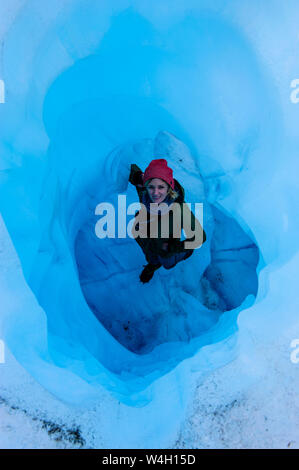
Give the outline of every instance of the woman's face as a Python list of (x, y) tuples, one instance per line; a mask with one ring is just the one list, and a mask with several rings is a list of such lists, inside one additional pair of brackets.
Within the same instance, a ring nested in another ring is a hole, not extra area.
[(168, 193), (168, 184), (164, 181), (161, 179), (157, 178), (153, 178), (149, 183), (147, 186), (147, 189), (149, 196), (153, 203), (157, 203), (158, 204), (164, 201)]

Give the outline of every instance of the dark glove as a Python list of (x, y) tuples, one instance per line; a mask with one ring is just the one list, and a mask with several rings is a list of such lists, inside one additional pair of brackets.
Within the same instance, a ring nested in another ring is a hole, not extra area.
[(135, 186), (139, 185), (142, 186), (143, 186), (143, 174), (140, 168), (135, 164), (131, 164), (131, 170), (129, 178), (129, 182)]

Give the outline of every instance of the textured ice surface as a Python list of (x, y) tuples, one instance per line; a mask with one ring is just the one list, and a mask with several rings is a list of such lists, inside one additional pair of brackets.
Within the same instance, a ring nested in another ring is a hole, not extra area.
[[(3, 27), (4, 40), (2, 74), (6, 87), (6, 103), (1, 105), (1, 213), (21, 264), (23, 274), (14, 267), (1, 272), (1, 335), (14, 356), (35, 379), (58, 398), (73, 405), (90, 406), (109, 391), (111, 398), (102, 429), (110, 427), (113, 445), (137, 446), (163, 446), (174, 438), (196, 383), (207, 373), (237, 357), (237, 325), (249, 325), (255, 308), (263, 301), (270, 310), (276, 303), (275, 293), (268, 286), (268, 276), (292, 258), (298, 249), (296, 214), (297, 189), (296, 172), (297, 129), (294, 123), (295, 107), (289, 100), (289, 82), (296, 70), (290, 45), (296, 39), (295, 2), (284, 8), (276, 1), (271, 1), (271, 18), (266, 7), (253, 2), (226, 4), (222, 1), (183, 4), (163, 1), (156, 6), (140, 1), (137, 6), (125, 1), (100, 3), (76, 1), (42, 3), (28, 1), (16, 3), (20, 8), (10, 27)], [(154, 154), (167, 157), (174, 168), (176, 177), (186, 189), (188, 201), (204, 201), (204, 223), (209, 241), (186, 262), (169, 271), (157, 272), (150, 286), (139, 286), (138, 275), (144, 259), (136, 243), (128, 239), (125, 251), (119, 240), (100, 242), (92, 232), (95, 204), (126, 191), (131, 201), (137, 196), (126, 186), (130, 162), (137, 162), (143, 169)], [(266, 336), (270, 334), (259, 310), (254, 323), (259, 322)], [(280, 328), (279, 316), (270, 319), (272, 334)], [(246, 351), (246, 334), (242, 332), (242, 352)], [(278, 31), (276, 43), (273, 36), (273, 24)], [(250, 310), (256, 291), (258, 303)], [(115, 412), (118, 399), (123, 411)], [(258, 261), (259, 289), (255, 272)], [(281, 10), (287, 15), (281, 24)], [(135, 325), (126, 330), (128, 320)]]

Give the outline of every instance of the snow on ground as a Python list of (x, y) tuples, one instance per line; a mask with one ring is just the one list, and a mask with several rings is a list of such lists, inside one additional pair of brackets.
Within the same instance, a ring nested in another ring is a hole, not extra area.
[[(299, 420), (299, 399), (297, 389), (299, 365), (290, 361), (290, 341), (299, 336), (299, 326), (294, 315), (290, 314), (290, 327), (275, 339), (271, 338), (264, 345), (262, 340), (255, 349), (251, 358), (246, 354), (241, 355), (233, 362), (209, 375), (197, 388), (177, 438), (170, 447), (181, 448), (299, 448), (298, 430)], [(58, 400), (37, 383), (5, 347), (5, 362), (0, 365), (0, 448), (32, 448), (36, 449), (69, 448), (108, 448), (113, 446), (113, 441), (101, 433), (100, 413), (107, 405), (110, 396), (107, 392), (107, 402), (101, 400), (100, 404), (88, 409), (74, 408)], [(1, 219), (0, 230), (0, 269), (13, 265), (17, 271), (22, 269)], [(290, 273), (296, 266), (296, 258), (286, 268)], [(254, 364), (258, 365), (259, 375), (251, 374)], [(296, 283), (294, 277), (292, 283), (288, 282), (291, 295)], [(232, 386), (228, 389), (227, 384), (228, 377)], [(281, 275), (287, 277), (282, 269)], [(248, 376), (251, 382), (248, 387)]]
[[(195, 394), (176, 440), (171, 447), (176, 448), (299, 448), (298, 427), (299, 423), (297, 383), (299, 370), (299, 364), (292, 363), (290, 359), (290, 341), (299, 336), (299, 325), (294, 318), (288, 329), (275, 340), (267, 344), (260, 343), (253, 354), (252, 358), (242, 354), (233, 362), (209, 375), (205, 381), (197, 387)], [(100, 422), (101, 410), (106, 407), (104, 401), (94, 407), (87, 409), (74, 408), (59, 401), (36, 382), (24, 368), (19, 364), (6, 347), (5, 352), (5, 362), (0, 365), (0, 448), (42, 449), (63, 448), (108, 448), (114, 444), (107, 436), (102, 435)], [(0, 267), (3, 271), (7, 265), (14, 264), (15, 269), (22, 269), (1, 219), (0, 230)], [(255, 362), (261, 369), (258, 379), (253, 374), (250, 386), (247, 381)], [(296, 259), (289, 263), (288, 269), (296, 266)], [(236, 377), (243, 379), (237, 383)], [(226, 387), (229, 380), (231, 388)], [(292, 287), (295, 288), (295, 278)]]
[[(244, 362), (237, 360), (211, 375), (197, 390), (194, 401), (191, 406), (176, 445), (177, 448), (195, 448), (252, 449), (299, 448), (299, 399), (296, 382), (298, 382), (298, 365), (293, 365), (289, 359), (289, 350), (286, 343), (277, 345), (276, 358), (271, 351), (264, 351), (264, 359), (268, 353), (269, 366), (266, 375), (248, 388), (230, 391), (227, 387), (227, 379), (237, 373), (241, 374), (244, 367)], [(280, 364), (274, 363), (281, 354), (284, 359)]]
[[(22, 449), (87, 448), (92, 446), (100, 447), (100, 440), (95, 444), (91, 435), (89, 435), (89, 444), (85, 441), (80, 428), (79, 413), (69, 408), (57, 400), (39, 385), (16, 361), (10, 353), (6, 350), (5, 364), (1, 364), (0, 409), (0, 449)], [(87, 420), (84, 427), (89, 426)], [(80, 417), (84, 425), (84, 418)]]
[(261, 299), (252, 309), (243, 311), (239, 319), (239, 355), (237, 359), (224, 367), (211, 374), (197, 389), (187, 412), (186, 422), (182, 424), (180, 436), (176, 445), (180, 447), (205, 448), (299, 448), (299, 399), (298, 388), (299, 370), (298, 355), (292, 341), (299, 338), (299, 321), (298, 317), (299, 305), (297, 293), (297, 274), (299, 258), (298, 254), (269, 277), (270, 291), (277, 293), (274, 299)]
[[(289, 338), (294, 336), (290, 332), (272, 348), (260, 349), (260, 360), (268, 363), (267, 373), (250, 386), (232, 390), (227, 388), (228, 377), (245, 374), (246, 364), (244, 359), (239, 358), (235, 361), (211, 374), (198, 388), (187, 412), (186, 419), (176, 440), (170, 448), (203, 448), (222, 448), (226, 449), (239, 448), (299, 448), (299, 398), (297, 388), (299, 364), (293, 364), (290, 360)], [(101, 414), (101, 403), (93, 409), (83, 411), (73, 409), (57, 400), (32, 379), (29, 375), (6, 350), (6, 364), (1, 364), (0, 407), (0, 449), (109, 448), (113, 443), (101, 434), (100, 418)], [(8, 379), (8, 387), (4, 384)]]
[[(299, 448), (298, 428), (299, 414), (298, 383), (299, 365), (291, 362), (291, 341), (299, 337), (297, 276), (299, 257), (295, 255), (296, 239), (288, 262), (274, 273), (268, 272), (270, 285), (268, 297), (261, 294), (255, 305), (241, 314), (239, 320), (239, 356), (233, 361), (212, 373), (198, 384), (176, 438), (168, 446), (174, 448)], [(33, 379), (30, 375), (16, 360), (5, 345), (5, 362), (0, 365), (0, 448), (113, 448), (113, 435), (107, 435), (103, 430), (101, 419), (109, 414), (109, 406), (118, 407), (117, 401), (112, 401), (109, 392), (103, 391), (97, 404), (89, 407), (71, 406), (58, 400)], [(293, 133), (297, 137), (297, 108), (291, 106), (288, 99), (289, 83), (295, 76), (295, 55), (288, 49), (292, 41), (286, 36), (286, 50), (281, 49), (281, 59), (269, 60), (269, 70), (283, 70), (285, 75), (274, 74), (284, 83), (279, 87), (283, 92), (283, 101), (289, 131), (294, 128)], [(256, 36), (258, 44), (263, 44), (262, 55), (277, 54), (280, 50), (272, 44), (273, 34), (265, 34), (265, 25), (273, 30), (273, 15), (256, 14), (256, 3), (248, 25), (249, 30), (256, 24), (263, 37)], [(0, 228), (0, 269), (3, 275), (8, 267), (21, 273), (21, 266), (2, 222)], [(290, 22), (291, 15), (281, 23), (283, 15), (275, 15), (282, 26)], [(294, 217), (290, 219), (290, 226), (296, 219), (296, 200), (294, 199)], [(280, 31), (276, 39), (283, 44), (284, 32)], [(264, 237), (265, 249), (271, 241), (268, 234)], [(297, 181), (293, 181), (294, 195), (297, 194)], [(8, 8), (7, 17), (11, 22), (13, 15)], [(293, 175), (287, 174), (286, 180), (289, 185)], [(14, 5), (21, 6), (24, 2), (16, 1)], [(298, 159), (294, 150), (294, 165)], [(283, 66), (289, 61), (293, 67)], [(295, 3), (290, 1), (290, 12)], [(287, 226), (289, 213), (285, 213)], [(278, 2), (271, 2), (279, 9)], [(282, 162), (285, 155), (279, 154)], [(282, 236), (287, 236), (287, 227)], [(2, 26), (2, 34), (7, 27)], [(281, 171), (279, 177), (285, 174)]]
[[(211, 374), (197, 388), (177, 438), (170, 447), (179, 448), (299, 448), (298, 428), (299, 424), (299, 398), (297, 389), (299, 365), (292, 362), (290, 356), (292, 350), (290, 346), (291, 340), (299, 336), (299, 323), (296, 319), (296, 305), (286, 301), (286, 310), (281, 317), (283, 321), (289, 321), (289, 327), (279, 334), (279, 324), (275, 330), (276, 336), (265, 337), (264, 341), (259, 338), (257, 332), (244, 328), (254, 346), (251, 350), (252, 355), (244, 354), (240, 344), (240, 355), (236, 360)], [(109, 396), (92, 408), (86, 409), (74, 408), (58, 400), (37, 383), (5, 347), (5, 362), (0, 365), (0, 448), (45, 449), (60, 448), (108, 448), (113, 446), (113, 440), (101, 432), (101, 411), (105, 409), (109, 400)], [(2, 221), (1, 220), (0, 231), (0, 268), (13, 263), (16, 269), (22, 270)], [(296, 288), (296, 277), (285, 273), (292, 273), (298, 263), (297, 256), (284, 267), (272, 282), (280, 282), (280, 275), (286, 280), (289, 290), (285, 290), (282, 283), (281, 295), (289, 295), (290, 299)], [(241, 319), (241, 326), (246, 320), (246, 310)], [(265, 315), (265, 321), (269, 320), (273, 311)], [(258, 330), (260, 324), (257, 320), (256, 325)], [(227, 387), (228, 379), (232, 387)]]

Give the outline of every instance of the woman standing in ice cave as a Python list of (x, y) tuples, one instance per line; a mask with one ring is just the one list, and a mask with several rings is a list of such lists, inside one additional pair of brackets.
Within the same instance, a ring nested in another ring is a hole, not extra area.
[[(144, 253), (148, 263), (140, 274), (140, 281), (146, 284), (153, 276), (155, 271), (162, 266), (166, 269), (171, 269), (179, 262), (185, 260), (191, 256), (194, 250), (203, 244), (206, 239), (206, 235), (200, 223), (184, 201), (184, 190), (178, 181), (173, 178), (173, 172), (165, 159), (155, 159), (150, 162), (144, 173), (136, 164), (132, 164), (129, 179), (130, 183), (136, 187), (141, 205), (141, 209), (136, 214), (132, 229), (132, 234)], [(186, 239), (181, 241), (181, 229), (185, 231)]]

